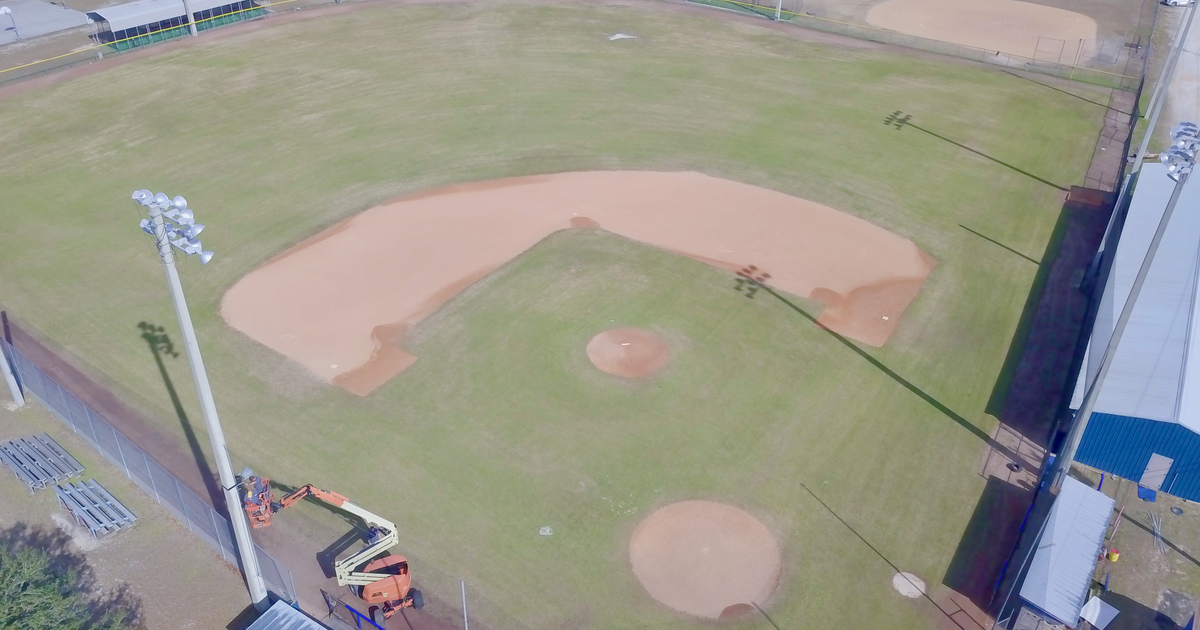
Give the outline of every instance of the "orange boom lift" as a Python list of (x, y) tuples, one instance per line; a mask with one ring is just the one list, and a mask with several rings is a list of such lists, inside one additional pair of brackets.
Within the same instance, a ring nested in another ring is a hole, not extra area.
[(386, 620), (403, 607), (422, 608), (423, 600), (421, 592), (411, 588), (411, 577), (405, 556), (387, 554), (387, 550), (399, 543), (395, 524), (358, 506), (340, 494), (320, 489), (308, 484), (284, 496), (277, 502), (273, 501), (269, 479), (254, 476), (247, 471), (242, 477), (245, 510), (254, 529), (270, 526), (273, 514), (287, 508), (306, 497), (311, 496), (321, 499), (361, 518), (368, 527), (367, 546), (356, 553), (335, 562), (334, 567), (338, 584), (351, 587), (366, 603), (379, 605)]

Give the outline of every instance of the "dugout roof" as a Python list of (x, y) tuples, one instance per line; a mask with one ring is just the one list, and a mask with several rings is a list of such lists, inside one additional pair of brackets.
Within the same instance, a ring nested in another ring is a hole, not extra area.
[(1073, 478), (1067, 477), (1052, 507), (1020, 591), (1020, 598), (1071, 628), (1078, 624), (1113, 509), (1115, 501), (1102, 493), (1094, 490)]
[(291, 607), (282, 600), (276, 602), (253, 623), (246, 630), (327, 630), (327, 627), (315, 621), (303, 613)]
[[(139, 0), (130, 3), (96, 9), (88, 13), (88, 17), (95, 21), (108, 21), (109, 29), (115, 32), (142, 26), (156, 24), (167, 20), (186, 16), (183, 0)], [(193, 14), (234, 3), (238, 0), (188, 0)]]

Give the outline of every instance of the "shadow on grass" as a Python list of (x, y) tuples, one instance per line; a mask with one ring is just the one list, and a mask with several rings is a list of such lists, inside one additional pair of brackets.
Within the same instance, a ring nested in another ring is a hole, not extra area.
[(964, 596), (982, 610), (988, 612), (1010, 550), (1015, 546), (1033, 497), (1031, 492), (994, 477), (990, 477), (963, 534), (943, 580), (943, 584)]
[(253, 605), (249, 605), (244, 609), (225, 626), (225, 630), (245, 630), (256, 621), (260, 614)]
[(1067, 188), (1031, 173), (1016, 166), (961, 143), (924, 128), (911, 121), (911, 116), (896, 117), (903, 112), (895, 112), (890, 119), (885, 120), (885, 124), (899, 123), (897, 129), (908, 127), (916, 129), (930, 136), (941, 140), (958, 147), (1041, 183), (1064, 192), (1069, 191)]
[[(1165, 537), (1160, 537), (1165, 545), (1179, 554), (1194, 565), (1200, 568), (1200, 560), (1198, 560), (1185, 550), (1173, 543)], [(1126, 521), (1142, 530), (1154, 537), (1154, 532), (1151, 527), (1137, 520), (1127, 513), (1121, 518)]]
[(959, 223), (959, 227), (973, 234), (1006, 250), (1011, 253), (1016, 255), (1036, 265), (1040, 265), (1040, 262), (1002, 243), (983, 234), (965, 226)]
[(1181, 627), (1165, 614), (1150, 608), (1126, 596), (1111, 592), (1107, 592), (1100, 595), (1100, 599), (1111, 605), (1121, 612), (1107, 625), (1106, 630), (1177, 630)]
[[(798, 482), (800, 486), (832, 516), (890, 567), (897, 575), (903, 571), (881, 552), (818, 496), (803, 482)], [(945, 608), (932, 598), (925, 590), (921, 588), (921, 596), (931, 604), (951, 623), (961, 630), (975, 630), (980, 626), (973, 622), (965, 625), (954, 616), (960, 611), (952, 611)], [(775, 625), (773, 620), (767, 617), (768, 621)]]
[(1087, 269), (1092, 263), (1112, 209), (1112, 194), (1104, 194), (1104, 205), (1096, 206), (1072, 200), (1072, 195), (1088, 189), (1075, 188), (1063, 204), (1053, 231), (1044, 251), (1003, 364), (995, 382), (985, 410), (1039, 446), (1049, 449), (1058, 416), (1068, 403), (1072, 377), (1077, 373), (1088, 332), (1091, 302), (1086, 285), (1080, 287)]
[(124, 583), (114, 589), (101, 588), (85, 555), (75, 550), (70, 536), (58, 528), (36, 527), (24, 522), (18, 522), (0, 531), (0, 574), (5, 578), (1, 588), (22, 594), (0, 606), (0, 623), (5, 624), (41, 620), (81, 621), (80, 628), (143, 628), (141, 599)]
[(993, 440), (991, 436), (888, 367), (845, 337), (821, 325), (813, 315), (801, 308), (767, 285), (761, 285), (762, 290), (773, 296), (785, 305), (804, 317), (861, 358), (920, 398), (950, 419), (983, 441), (991, 445), (999, 451), (1008, 455), (1015, 460), (1016, 454)]
[[(1007, 70), (1001, 70), (1001, 72), (1022, 80), (1030, 82), (1046, 88), (1106, 109), (1108, 109), (1110, 105), (1094, 101), (1089, 99), (1072, 93), (1067, 91), (1033, 79), (1029, 77), (1023, 76)], [(1123, 112), (1118, 110), (1119, 113), (1127, 114), (1130, 112)]]
[(179, 354), (175, 349), (173, 343), (163, 327), (142, 321), (137, 326), (154, 359), (175, 412), (179, 420), (189, 447), (198, 467), (212, 506), (225, 506), (225, 499), (216, 475), (211, 468), (167, 369), (163, 357), (177, 358)]

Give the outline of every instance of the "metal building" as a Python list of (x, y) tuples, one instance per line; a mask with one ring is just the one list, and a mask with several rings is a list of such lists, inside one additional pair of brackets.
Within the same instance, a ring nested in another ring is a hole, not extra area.
[[(1197, 303), (1197, 275), (1200, 270), (1200, 189), (1194, 184), (1184, 188), (1118, 349), (1075, 458), (1078, 462), (1188, 500), (1200, 501), (1200, 309)], [(1143, 167), (1121, 234), (1101, 300), (1087, 354), (1070, 406), (1077, 411), (1085, 392), (1084, 377), (1090, 382), (1100, 367), (1097, 348), (1105, 348), (1174, 187), (1162, 164), (1150, 163)]]
[(1020, 597), (1049, 618), (1072, 628), (1079, 622), (1115, 503), (1113, 499), (1068, 476), (1050, 511), (1031, 563), (1021, 586)]

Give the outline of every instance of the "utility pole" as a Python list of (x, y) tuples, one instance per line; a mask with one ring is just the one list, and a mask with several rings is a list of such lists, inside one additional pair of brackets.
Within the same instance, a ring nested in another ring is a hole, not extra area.
[[(1176, 182), (1170, 198), (1115, 325), (1107, 346), (1104, 350), (1096, 377), (1088, 387), (1062, 449), (1055, 460), (1055, 471), (1052, 477), (1052, 490), (1058, 491), (1070, 468), (1093, 412), (1103, 383), (1111, 366), (1119, 344), (1178, 200), (1196, 159), (1196, 152), (1200, 147), (1200, 129), (1194, 123), (1182, 122), (1170, 132), (1174, 143), (1171, 149), (1163, 155), (1162, 161), (1168, 165), (1168, 176)], [(1099, 349), (1092, 346), (1089, 351), (1095, 353)], [(1084, 371), (1086, 383), (1086, 365)]]
[(212, 392), (175, 264), (173, 246), (188, 254), (198, 254), (205, 265), (213, 256), (212, 251), (202, 251), (201, 242), (196, 238), (204, 226), (194, 222), (194, 216), (183, 197), (177, 196), (172, 200), (164, 193), (151, 194), (149, 190), (139, 190), (133, 194), (133, 199), (147, 208), (150, 219), (142, 219), (142, 230), (153, 235), (161, 258), (182, 333), (185, 348), (217, 466), (219, 476), (252, 604), (261, 612), (266, 610), (270, 604), (248, 524), (229, 459), (227, 448)]

